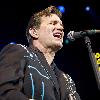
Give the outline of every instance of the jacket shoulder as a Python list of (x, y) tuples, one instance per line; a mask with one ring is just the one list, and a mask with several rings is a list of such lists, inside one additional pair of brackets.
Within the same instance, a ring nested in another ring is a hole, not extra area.
[(23, 46), (25, 45), (17, 44), (9, 44), (5, 46), (0, 52), (0, 63), (6, 62), (4, 63), (9, 63), (13, 61), (14, 62), (20, 61), (20, 59), (22, 59), (27, 52), (27, 47)]
[[(4, 52), (9, 52), (9, 51), (17, 51), (18, 52), (18, 51), (24, 51), (27, 50), (27, 47), (23, 45), (20, 44), (9, 44), (7, 45), (0, 51), (0, 54), (4, 53)], [(17, 51), (17, 50), (19, 50)]]

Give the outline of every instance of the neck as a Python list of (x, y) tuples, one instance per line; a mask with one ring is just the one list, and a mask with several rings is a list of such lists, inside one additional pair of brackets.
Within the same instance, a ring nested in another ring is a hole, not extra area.
[(46, 48), (44, 47), (40, 44), (33, 42), (33, 45), (39, 49), (44, 55), (49, 65), (51, 65), (51, 64), (53, 61), (55, 55), (55, 51), (54, 51), (50, 48)]
[(49, 65), (51, 65), (51, 64), (53, 61), (55, 54), (54, 52), (47, 50), (48, 51), (44, 52), (43, 53)]

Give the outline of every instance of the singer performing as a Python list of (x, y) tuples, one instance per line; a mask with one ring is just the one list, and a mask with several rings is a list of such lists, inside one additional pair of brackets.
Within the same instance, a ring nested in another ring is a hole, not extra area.
[(20, 44), (9, 44), (3, 48), (0, 54), (0, 100), (80, 100), (80, 97), (76, 90), (75, 84), (74, 82), (68, 74), (66, 74), (58, 68), (54, 62), (54, 59), (56, 52), (60, 50), (63, 46), (64, 29), (63, 24), (61, 19), (62, 15), (62, 13), (54, 6), (50, 6), (43, 10), (37, 12), (32, 15), (28, 23), (28, 25), (26, 29), (26, 35), (28, 40), (29, 46), (25, 46)]

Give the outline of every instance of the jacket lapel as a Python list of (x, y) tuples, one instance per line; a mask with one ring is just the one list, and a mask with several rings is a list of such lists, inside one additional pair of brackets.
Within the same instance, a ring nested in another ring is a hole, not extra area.
[[(39, 51), (36, 47), (35, 49), (32, 46), (30, 50), (32, 52), (34, 51), (34, 54), (36, 54), (40, 63), (38, 64), (38, 67), (42, 66), (42, 70), (43, 68), (45, 69), (46, 76), (49, 77), (50, 80), (52, 81), (53, 84), (54, 84), (55, 93), (57, 100), (59, 100), (60, 97), (60, 93), (59, 93), (59, 84), (58, 84), (58, 81), (56, 77), (55, 72), (52, 70), (51, 66), (49, 66), (49, 64), (47, 62), (42, 52)], [(38, 61), (35, 62), (38, 63)], [(34, 49), (34, 50), (33, 49)], [(40, 69), (41, 69), (41, 68)]]

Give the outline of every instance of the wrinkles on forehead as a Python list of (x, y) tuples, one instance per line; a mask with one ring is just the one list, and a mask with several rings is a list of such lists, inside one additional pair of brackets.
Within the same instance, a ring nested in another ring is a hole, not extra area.
[(60, 18), (55, 14), (51, 14), (50, 16), (42, 16), (41, 18), (41, 22), (45, 22), (50, 23), (48, 22), (60, 23), (62, 27), (63, 25), (63, 24)]

